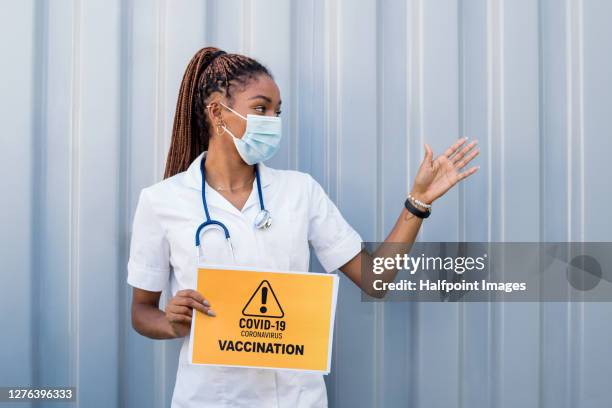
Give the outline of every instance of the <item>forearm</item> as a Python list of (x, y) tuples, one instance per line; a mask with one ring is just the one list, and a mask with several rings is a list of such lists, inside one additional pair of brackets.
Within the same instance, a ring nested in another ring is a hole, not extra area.
[[(374, 291), (372, 284), (373, 259), (376, 257), (388, 257), (393, 258), (398, 254), (402, 255), (410, 250), (415, 240), (423, 220), (409, 212), (407, 209), (403, 208), (394, 226), (383, 243), (371, 254), (365, 249), (344, 265), (339, 269), (344, 273), (362, 290), (368, 295), (379, 298), (384, 297), (386, 291)], [(393, 270), (387, 270), (380, 275), (376, 275), (376, 279), (379, 279), (385, 282), (392, 282), (397, 274), (397, 269)]]
[(147, 304), (136, 304), (132, 306), (132, 324), (135, 330), (142, 335), (154, 339), (170, 339), (175, 338), (172, 328), (164, 312), (156, 306)]
[[(412, 246), (417, 236), (423, 221), (423, 219), (418, 217), (411, 213), (405, 208), (403, 208), (394, 226), (385, 240), (385, 243), (400, 243), (409, 245), (408, 249)], [(394, 246), (392, 245), (381, 245), (376, 252), (377, 255), (379, 251), (385, 251)]]
[[(415, 241), (423, 221), (423, 219), (416, 216), (411, 213), (405, 208), (403, 208), (393, 228), (388, 235), (383, 244), (379, 246), (373, 254), (364, 256), (367, 263), (365, 271), (371, 275), (373, 268), (373, 258), (394, 258), (398, 255), (402, 255), (410, 251)], [(393, 282), (399, 270), (395, 269), (387, 269), (381, 274), (376, 276), (376, 279), (385, 282)], [(384, 297), (386, 292), (373, 293), (373, 287), (361, 288), (367, 293), (376, 297)], [(372, 279), (364, 279), (363, 283), (370, 286)]]

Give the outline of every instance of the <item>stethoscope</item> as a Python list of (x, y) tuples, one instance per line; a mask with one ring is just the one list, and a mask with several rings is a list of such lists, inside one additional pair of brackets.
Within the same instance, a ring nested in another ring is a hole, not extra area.
[[(229, 230), (222, 222), (211, 219), (206, 200), (205, 177), (205, 157), (202, 157), (200, 168), (201, 174), (201, 186), (202, 202), (206, 219), (197, 229), (195, 237), (195, 242), (198, 258), (199, 260), (200, 236), (203, 229), (210, 226), (215, 226), (222, 229), (234, 260), (235, 261), (234, 251), (230, 236)], [(254, 226), (258, 229), (263, 230), (267, 229), (271, 226), (272, 218), (269, 211), (265, 208), (262, 191), (258, 164), (255, 164), (256, 181), (260, 207), (260, 211), (257, 215), (254, 221)]]

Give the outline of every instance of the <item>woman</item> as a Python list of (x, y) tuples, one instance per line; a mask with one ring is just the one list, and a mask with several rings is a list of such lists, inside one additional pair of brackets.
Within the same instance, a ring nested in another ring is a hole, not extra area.
[[(188, 361), (188, 346), (192, 312), (196, 309), (214, 318), (214, 305), (206, 300), (206, 294), (196, 292), (195, 274), (197, 261), (292, 271), (309, 271), (309, 242), (327, 273), (339, 269), (368, 294), (373, 292), (362, 286), (360, 275), (361, 262), (371, 262), (371, 256), (365, 252), (360, 256), (362, 238), (345, 220), (319, 184), (307, 173), (269, 168), (262, 163), (277, 151), (280, 140), (280, 92), (270, 73), (263, 65), (248, 57), (209, 47), (199, 50), (189, 63), (181, 84), (171, 143), (163, 181), (142, 190), (135, 214), (128, 269), (128, 283), (133, 286), (132, 325), (138, 333), (154, 339), (185, 338), (181, 350), (172, 407), (327, 407), (327, 398), (323, 376), (319, 374), (249, 368), (191, 365)], [(386, 241), (413, 244), (423, 218), (430, 214), (430, 205), (456, 183), (474, 173), (477, 168), (461, 171), (479, 153), (474, 141), (467, 146), (462, 138), (434, 161), (431, 148), (425, 144), (426, 153), (415, 179), (411, 193)], [(172, 297), (162, 312), (159, 308), (160, 293), (169, 281)], [(221, 221), (225, 227), (211, 228), (198, 228), (207, 219)], [(194, 233), (202, 244), (197, 256), (194, 249)], [(231, 251), (227, 244), (226, 235), (231, 235)], [(203, 187), (207, 209), (203, 208)]]

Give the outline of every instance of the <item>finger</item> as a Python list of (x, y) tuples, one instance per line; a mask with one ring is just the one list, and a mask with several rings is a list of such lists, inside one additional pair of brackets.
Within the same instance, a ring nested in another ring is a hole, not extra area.
[(437, 159), (432, 162), (432, 170), (434, 173), (437, 172), (440, 166), (440, 157), (437, 158)]
[[(185, 315), (191, 317), (193, 312), (192, 311), (193, 309), (187, 306), (177, 305), (168, 305), (166, 312), (167, 314), (169, 313), (173, 315)], [(206, 307), (202, 309), (196, 308), (196, 309), (209, 316), (216, 316), (216, 313), (210, 308)]]
[(192, 311), (193, 309), (186, 306), (176, 305), (168, 305), (166, 312), (178, 315), (185, 315), (190, 316), (192, 315)]
[(472, 152), (465, 158), (457, 163), (456, 166), (457, 169), (461, 169), (464, 167), (479, 154), (479, 149), (477, 149)]
[(192, 289), (184, 289), (177, 291), (175, 296), (191, 297), (193, 293), (198, 293), (198, 292)]
[(456, 152), (450, 159), (453, 164), (455, 164), (460, 160), (476, 145), (478, 141), (476, 140), (469, 144), (459, 151), (456, 151)]
[(184, 315), (182, 314), (177, 314), (169, 313), (167, 314), (168, 320), (172, 323), (190, 323), (192, 319), (191, 316)]
[(448, 158), (462, 145), (467, 141), (467, 137), (465, 137), (460, 139), (448, 148), (448, 149), (442, 154)]
[(425, 156), (424, 161), (429, 165), (431, 165), (433, 160), (433, 152), (430, 146), (426, 143), (424, 144), (425, 150)]
[(458, 182), (459, 181), (463, 180), (476, 172), (480, 167), (481, 166), (474, 166), (468, 170), (459, 174), (458, 178)]
[(205, 305), (210, 306), (209, 302), (197, 291), (190, 289), (186, 289), (177, 292), (177, 296), (188, 297), (193, 299)]
[(187, 297), (175, 297), (172, 302), (172, 304), (180, 306), (185, 306), (190, 308), (194, 308), (203, 312), (204, 313), (206, 313), (207, 307), (191, 298)]

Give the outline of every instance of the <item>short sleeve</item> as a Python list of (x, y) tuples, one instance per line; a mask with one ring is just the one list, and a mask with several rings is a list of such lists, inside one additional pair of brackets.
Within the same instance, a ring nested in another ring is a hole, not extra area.
[(142, 189), (134, 216), (130, 248), (130, 253), (127, 267), (128, 271), (127, 283), (134, 287), (157, 292), (162, 291), (168, 282), (170, 271), (170, 251), (165, 231), (162, 227), (159, 219), (154, 210), (147, 189)]
[(361, 251), (362, 238), (348, 223), (343, 217), (338, 209), (318, 182), (309, 175), (310, 183), (308, 238), (323, 268), (329, 273), (341, 267)]

